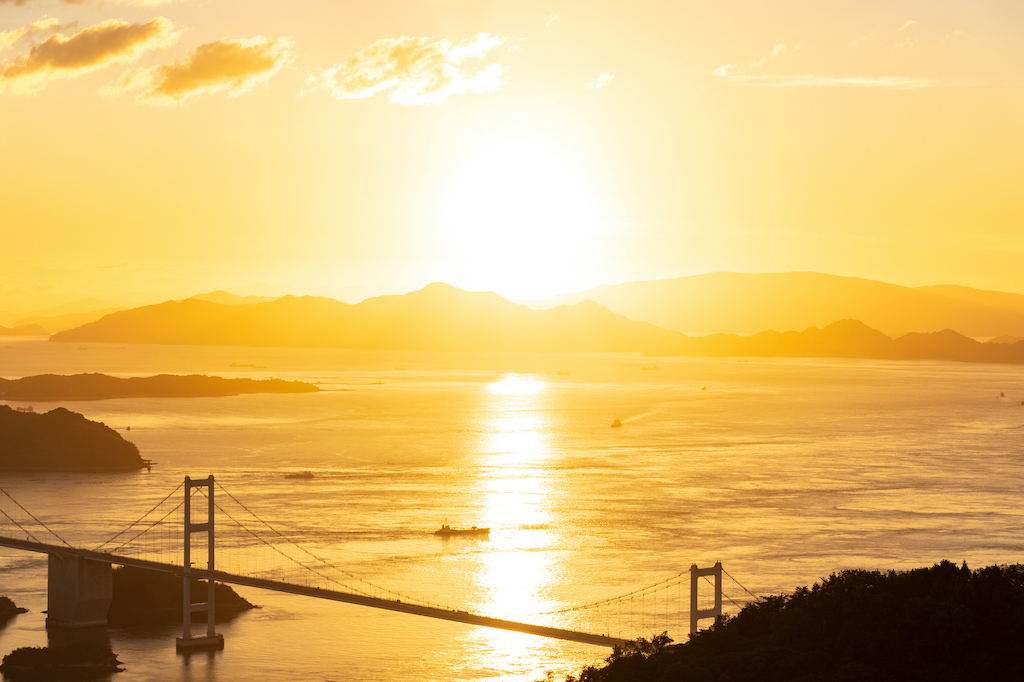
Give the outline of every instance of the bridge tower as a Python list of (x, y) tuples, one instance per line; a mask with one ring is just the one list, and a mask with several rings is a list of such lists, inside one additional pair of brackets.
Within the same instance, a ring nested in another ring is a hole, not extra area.
[[(224, 648), (224, 636), (215, 632), (215, 585), (212, 575), (215, 569), (215, 531), (214, 476), (210, 475), (205, 479), (192, 479), (186, 475), (184, 482), (184, 555), (183, 578), (183, 636), (177, 639), (176, 647), (179, 651), (200, 648)], [(191, 554), (191, 539), (192, 533), (207, 532), (207, 603), (193, 604), (191, 597), (192, 563)], [(202, 523), (193, 523), (191, 513), (192, 490), (196, 488), (206, 488), (206, 495), (208, 502), (208, 509), (206, 521)], [(191, 629), (191, 617), (194, 612), (207, 612), (207, 631), (205, 636), (193, 636)]]
[[(698, 632), (698, 620), (705, 618), (716, 618), (722, 616), (722, 562), (716, 562), (712, 568), (699, 569), (697, 564), (692, 564), (690, 569), (691, 579), (690, 614), (690, 635), (692, 636)], [(715, 579), (714, 586), (714, 607), (710, 609), (698, 609), (698, 582), (701, 577), (713, 575)]]

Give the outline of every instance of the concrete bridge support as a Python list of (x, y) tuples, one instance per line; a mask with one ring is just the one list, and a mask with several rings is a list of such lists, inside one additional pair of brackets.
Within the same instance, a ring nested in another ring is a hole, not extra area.
[[(706, 618), (716, 618), (722, 616), (722, 566), (720, 562), (716, 562), (712, 568), (700, 569), (695, 563), (691, 567), (690, 631), (691, 636), (697, 633), (699, 629), (699, 620)], [(714, 606), (710, 609), (699, 609), (698, 604), (698, 584), (700, 577), (714, 576)]]
[(46, 621), (47, 627), (71, 628), (77, 629), (103, 626), (107, 625), (107, 614), (112, 597), (112, 568), (110, 564), (90, 560), (83, 557), (63, 556), (59, 554), (48, 554), (48, 615)]

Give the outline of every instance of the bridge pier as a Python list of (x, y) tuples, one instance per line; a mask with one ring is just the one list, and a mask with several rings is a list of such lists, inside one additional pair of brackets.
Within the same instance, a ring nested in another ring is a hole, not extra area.
[[(191, 597), (191, 537), (193, 533), (207, 532), (207, 570), (211, 572), (215, 571), (214, 496), (214, 478), (211, 474), (207, 479), (193, 480), (186, 475), (184, 482), (184, 533), (183, 600), (183, 635), (176, 640), (177, 651), (201, 649), (224, 648), (224, 636), (215, 632), (215, 582), (211, 579), (207, 579), (207, 602), (193, 605)], [(206, 488), (206, 495), (208, 502), (207, 520), (203, 523), (193, 523), (191, 515), (191, 497), (193, 488)], [(193, 612), (207, 612), (207, 631), (205, 636), (193, 636), (191, 630), (191, 617)]]
[(106, 626), (108, 611), (112, 597), (112, 568), (110, 564), (94, 561), (78, 556), (68, 556), (52, 553), (48, 555), (48, 613), (46, 621), (46, 627), (70, 628), (76, 629)]
[[(712, 568), (701, 569), (695, 564), (691, 564), (690, 631), (691, 637), (699, 631), (698, 623), (700, 619), (709, 618), (716, 618), (722, 616), (722, 562), (716, 562)], [(714, 607), (710, 609), (698, 609), (698, 584), (699, 578), (713, 575), (715, 579), (714, 586)]]

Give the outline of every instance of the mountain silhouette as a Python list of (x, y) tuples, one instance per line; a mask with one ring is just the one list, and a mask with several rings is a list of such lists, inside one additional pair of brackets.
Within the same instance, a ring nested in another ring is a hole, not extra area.
[(53, 335), (51, 341), (343, 348), (364, 349), (465, 351), (538, 351), (561, 352), (639, 351), (667, 343), (677, 335), (648, 323), (631, 321), (591, 301), (539, 311), (512, 302), (492, 292), (468, 292), (441, 282), (407, 294), (376, 297), (351, 306), (330, 298), (286, 296), (269, 302), (247, 305), (228, 305), (193, 299), (173, 301), (114, 313), (94, 322)]
[(965, 362), (1006, 363), (1018, 364), (1024, 363), (1024, 341), (1014, 343), (982, 343), (949, 329), (930, 333), (912, 333), (893, 339), (857, 320), (843, 320), (820, 328), (812, 327), (802, 332), (788, 332), (766, 331), (748, 336), (725, 334), (715, 334), (702, 337), (685, 337), (667, 345), (647, 349), (646, 355), (785, 357), (839, 357), (896, 360), (949, 360)]
[(57, 471), (114, 470), (121, 471), (137, 470), (147, 466), (147, 462), (142, 459), (136, 446), (102, 423), (89, 420), (82, 415), (60, 407), (45, 413), (19, 412), (6, 405), (0, 405), (0, 466), (0, 470), (36, 471), (40, 470)]
[(894, 338), (908, 333), (952, 329), (969, 337), (1024, 336), (1024, 295), (944, 285), (912, 288), (871, 280), (809, 272), (747, 274), (720, 272), (673, 279), (629, 282), (556, 297), (529, 305), (540, 308), (592, 300), (630, 319), (646, 321), (663, 328), (697, 336), (713, 333), (752, 334), (768, 329), (799, 330), (827, 325), (838, 320), (855, 319)]

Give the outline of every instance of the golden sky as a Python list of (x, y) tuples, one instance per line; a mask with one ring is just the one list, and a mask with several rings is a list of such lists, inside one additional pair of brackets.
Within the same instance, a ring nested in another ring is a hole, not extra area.
[(135, 304), (219, 288), (246, 294), (315, 293), (355, 301), (372, 294), (404, 292), (437, 280), (517, 298), (540, 298), (606, 283), (726, 270), (748, 272), (811, 270), (915, 285), (950, 283), (1024, 293), (1024, 2), (1005, 1), (683, 2), (384, 0), (267, 2), (263, 0), (0, 0), (0, 310), (36, 309), (84, 297)]

